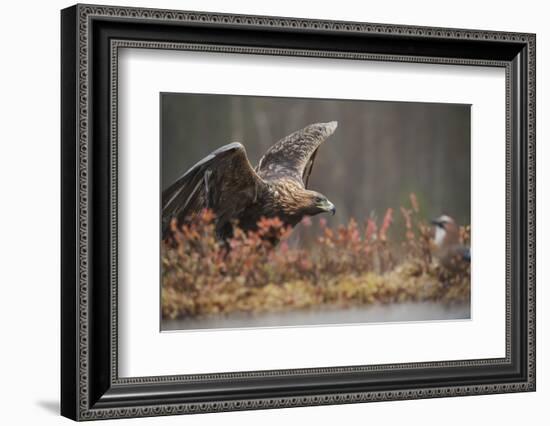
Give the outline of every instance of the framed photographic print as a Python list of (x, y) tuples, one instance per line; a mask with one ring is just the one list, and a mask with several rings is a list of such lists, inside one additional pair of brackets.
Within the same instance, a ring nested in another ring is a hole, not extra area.
[(62, 10), (62, 304), (61, 414), (76, 420), (163, 415), (527, 391), (535, 391), (535, 35), (516, 33), (83, 5)]

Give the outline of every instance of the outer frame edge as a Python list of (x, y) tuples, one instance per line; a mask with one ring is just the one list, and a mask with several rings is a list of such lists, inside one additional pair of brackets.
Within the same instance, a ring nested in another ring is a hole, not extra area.
[(61, 398), (60, 411), (63, 416), (76, 420), (78, 415), (76, 391), (78, 386), (77, 373), (77, 309), (76, 257), (76, 243), (75, 238), (76, 228), (75, 199), (77, 192), (75, 167), (76, 163), (76, 89), (77, 25), (77, 6), (72, 6), (61, 11), (61, 123), (61, 147), (60, 151), (62, 168), (61, 173), (61, 277)]
[[(203, 12), (187, 12), (78, 5), (77, 20), (80, 24), (78, 42), (80, 62), (79, 94), (80, 104), (79, 117), (80, 129), (78, 133), (80, 154), (78, 158), (80, 167), (80, 188), (87, 183), (82, 171), (86, 172), (87, 162), (86, 152), (87, 146), (86, 123), (81, 123), (81, 119), (88, 120), (82, 108), (87, 102), (87, 91), (81, 92), (88, 78), (86, 56), (88, 46), (86, 22), (88, 15), (93, 14), (107, 16), (124, 16), (118, 14), (133, 11), (148, 19), (173, 19), (177, 16), (186, 16), (193, 21), (198, 18), (202, 21), (224, 17), (236, 21), (240, 19), (250, 19), (252, 23), (244, 22), (233, 22), (240, 25), (265, 25), (265, 20), (271, 20), (281, 27), (301, 25), (305, 28), (313, 28), (317, 24), (330, 25), (324, 29), (331, 31), (376, 31), (390, 34), (395, 28), (408, 28), (414, 36), (423, 37), (441, 36), (450, 38), (461, 37), (489, 40), (493, 37), (499, 41), (504, 40), (521, 43), (526, 43), (534, 48), (528, 52), (529, 72), (533, 71), (533, 77), (529, 79), (528, 112), (533, 114), (533, 120), (529, 120), (529, 155), (533, 155), (527, 165), (529, 176), (533, 177), (532, 185), (528, 184), (528, 204), (533, 207), (528, 213), (530, 228), (534, 230), (534, 143), (534, 51), (535, 35), (526, 33), (504, 33), (489, 31), (418, 27), (406, 27), (397, 25), (353, 23), (300, 19), (219, 14)], [(268, 406), (263, 406), (262, 400), (222, 402), (215, 402), (194, 407), (190, 405), (181, 404), (134, 408), (122, 408), (101, 410), (87, 408), (86, 380), (86, 369), (87, 355), (81, 339), (86, 337), (87, 323), (87, 313), (84, 309), (79, 312), (77, 319), (79, 326), (79, 350), (80, 368), (77, 368), (79, 376), (77, 418), (85, 420), (97, 418), (132, 417), (197, 412), (205, 412), (314, 405), (399, 399), (425, 398), (451, 395), (431, 394), (442, 389), (411, 390), (380, 392), (375, 397), (364, 395), (354, 397), (343, 394), (335, 394), (322, 397), (280, 398), (268, 402)], [(80, 236), (78, 253), (80, 257), (79, 267), (81, 291), (78, 295), (81, 307), (86, 307), (87, 287), (87, 273), (85, 265), (87, 244), (86, 205), (80, 192), (79, 216)], [(536, 388), (534, 375), (525, 382), (494, 385), (474, 386), (470, 389), (446, 388), (456, 396), (505, 392), (532, 391)], [(532, 248), (527, 249), (530, 308), (534, 308), (534, 236), (530, 240), (533, 244)], [(533, 363), (527, 370), (534, 372), (534, 313), (528, 317), (532, 322), (532, 337), (528, 338), (529, 358)], [(438, 34), (436, 30), (449, 30), (449, 34)], [(83, 23), (86, 34), (81, 33)]]

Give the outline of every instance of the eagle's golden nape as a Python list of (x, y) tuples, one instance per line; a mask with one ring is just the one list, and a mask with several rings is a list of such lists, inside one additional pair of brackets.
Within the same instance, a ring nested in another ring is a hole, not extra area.
[(304, 216), (312, 216), (322, 213), (335, 213), (336, 207), (323, 194), (307, 189), (315, 158), (319, 147), (337, 129), (337, 121), (325, 123), (315, 123), (293, 133), (276, 142), (262, 157), (255, 168), (249, 163), (244, 146), (236, 142), (221, 147), (196, 163), (162, 193), (162, 229), (163, 239), (170, 236), (171, 223), (175, 220), (177, 224), (185, 223), (202, 210), (208, 207), (215, 215), (216, 235), (221, 239), (226, 239), (232, 236), (233, 223), (237, 222), (243, 230), (255, 230), (260, 219), (278, 217), (287, 226), (293, 227), (301, 221)]

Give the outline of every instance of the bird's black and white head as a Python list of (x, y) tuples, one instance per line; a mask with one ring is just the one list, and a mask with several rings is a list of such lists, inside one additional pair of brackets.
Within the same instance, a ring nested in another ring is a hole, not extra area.
[(453, 270), (462, 268), (470, 263), (471, 257), (470, 247), (466, 246), (460, 242), (460, 235), (459, 228), (454, 219), (447, 215), (442, 215), (431, 221), (434, 226), (435, 231), (434, 236), (434, 242), (437, 248), (435, 254), (441, 263), (445, 268)]
[(434, 242), (436, 246), (440, 247), (446, 244), (455, 242), (458, 238), (458, 228), (453, 218), (445, 214), (431, 220), (432, 225), (433, 224), (435, 229)]

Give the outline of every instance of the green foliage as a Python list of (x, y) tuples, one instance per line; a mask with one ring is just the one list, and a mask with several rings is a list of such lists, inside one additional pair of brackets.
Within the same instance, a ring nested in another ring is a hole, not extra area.
[[(370, 218), (360, 225), (354, 218), (345, 226), (329, 228), (324, 219), (320, 219), (321, 231), (313, 248), (291, 248), (288, 239), (291, 231), (277, 218), (261, 219), (255, 232), (245, 232), (235, 225), (233, 238), (226, 242), (218, 241), (215, 236), (214, 214), (206, 209), (190, 223), (179, 228), (172, 224), (173, 238), (162, 245), (162, 318), (180, 318), (236, 312), (270, 312), (313, 308), (322, 306), (345, 307), (377, 303), (390, 303), (410, 301), (437, 301), (445, 303), (463, 303), (470, 300), (470, 277), (469, 264), (462, 264), (451, 271), (444, 269), (434, 258), (430, 227), (418, 218), (418, 204), (415, 197), (411, 194), (411, 208), (401, 208), (406, 230), (404, 242), (394, 243), (388, 240), (388, 230), (393, 222), (393, 209), (388, 209), (380, 225)], [(469, 237), (469, 228), (461, 228), (461, 237), (466, 241)], [(306, 218), (300, 226), (311, 226), (311, 219)], [(273, 237), (281, 240), (277, 246), (272, 246)]]

